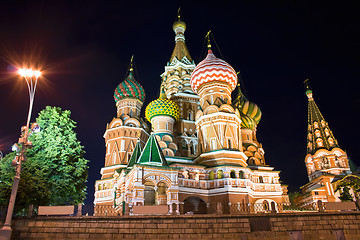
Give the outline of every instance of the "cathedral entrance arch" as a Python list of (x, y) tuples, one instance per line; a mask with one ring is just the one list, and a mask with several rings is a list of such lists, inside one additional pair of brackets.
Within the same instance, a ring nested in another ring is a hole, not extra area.
[(145, 185), (144, 196), (144, 205), (150, 206), (155, 205), (156, 194), (155, 187), (153, 182), (152, 182), (149, 181), (144, 184)]
[(189, 197), (184, 200), (184, 212), (187, 213), (191, 212), (195, 214), (205, 214), (207, 213), (207, 209), (206, 202), (202, 199), (198, 197)]

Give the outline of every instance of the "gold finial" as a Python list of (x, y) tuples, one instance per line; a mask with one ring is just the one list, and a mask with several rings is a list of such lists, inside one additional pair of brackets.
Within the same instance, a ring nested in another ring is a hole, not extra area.
[(310, 90), (309, 79), (307, 79), (309, 78), (305, 79), (303, 83), (304, 83), (306, 89), (309, 90)]
[(179, 7), (177, 12), (178, 16), (178, 20), (179, 22), (181, 18), (180, 11), (181, 7)]
[(129, 71), (132, 72), (133, 70), (133, 59), (134, 55), (132, 55), (130, 62), (130, 66)]
[(209, 33), (206, 34), (207, 41), (207, 45), (208, 49), (211, 49), (210, 36), (211, 30), (207, 32)]

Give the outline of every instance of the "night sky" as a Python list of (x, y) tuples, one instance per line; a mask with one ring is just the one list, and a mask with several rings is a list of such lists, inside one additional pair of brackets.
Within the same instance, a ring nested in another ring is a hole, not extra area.
[(1, 0), (0, 8), (0, 151), (7, 153), (13, 143), (17, 141), (21, 126), (25, 124), (28, 108), (28, 96), (26, 84), (14, 75), (14, 68), (25, 63), (40, 66), (44, 77), (40, 79), (35, 98), (32, 121), (46, 105), (58, 106), (72, 111), (72, 117), (77, 123), (78, 137), (84, 146), (89, 164), (88, 193), (86, 204), (93, 201), (94, 181), (100, 178), (100, 168), (104, 166), (105, 146), (103, 136), (106, 126), (117, 114), (113, 94), (115, 88), (126, 76), (130, 58), (134, 53), (136, 79), (144, 86), (146, 93), (144, 107), (158, 96), (161, 74), (170, 58), (174, 45), (173, 23), (176, 19), (177, 9), (181, 6), (182, 18), (187, 24), (185, 35), (188, 48), (196, 64), (205, 57), (204, 40), (207, 31), (211, 29), (214, 37), (213, 50), (217, 57), (223, 57), (237, 71), (241, 71), (243, 85), (250, 100), (259, 105), (263, 113), (257, 135), (265, 150), (265, 162), (281, 172), (281, 179), (293, 192), (308, 181), (304, 161), (306, 153), (307, 99), (304, 92), (303, 81), (309, 77), (317, 104), (342, 148), (356, 164), (360, 166), (359, 139), (360, 96), (359, 92), (360, 60), (360, 22), (358, 8), (349, 3), (317, 4), (301, 1), (297, 4), (292, 1), (231, 1), (32, 1)]

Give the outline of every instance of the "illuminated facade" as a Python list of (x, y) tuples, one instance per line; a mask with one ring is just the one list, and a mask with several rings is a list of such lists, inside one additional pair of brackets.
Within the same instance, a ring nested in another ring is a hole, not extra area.
[(335, 193), (335, 182), (352, 173), (350, 169), (349, 160), (346, 152), (339, 147), (338, 143), (315, 102), (313, 97), (313, 93), (306, 80), (306, 93), (308, 100), (308, 118), (307, 141), (307, 154), (305, 158), (305, 163), (309, 180), (309, 183), (301, 187), (303, 195), (295, 200), (304, 205), (313, 203), (319, 200), (323, 202), (340, 202), (339, 193)]
[[(139, 116), (144, 94), (141, 85), (133, 78), (131, 69), (128, 78), (117, 87), (114, 95), (117, 106), (117, 117), (108, 125), (105, 136), (107, 151), (105, 159), (105, 167), (101, 169), (102, 178), (95, 183), (95, 214), (100, 214), (100, 206), (109, 206), (119, 213), (127, 212), (127, 207), (168, 205), (170, 213), (179, 213), (183, 205), (183, 212), (207, 212), (201, 207), (219, 203), (223, 206), (254, 204), (260, 204), (267, 211), (269, 204), (288, 203), (287, 189), (285, 185), (280, 185), (279, 172), (265, 163), (263, 147), (256, 139), (257, 126), (261, 118), (260, 108), (241, 93), (236, 73), (232, 66), (223, 60), (216, 57), (208, 44), (209, 49), (206, 58), (197, 65), (193, 62), (185, 43), (186, 24), (180, 18), (173, 25), (175, 36), (175, 47), (170, 59), (161, 75), (160, 96), (146, 107), (145, 117), (151, 124), (151, 132), (148, 126)], [(232, 100), (231, 93), (237, 88), (238, 94), (237, 99)], [(129, 80), (133, 81), (125, 86)]]

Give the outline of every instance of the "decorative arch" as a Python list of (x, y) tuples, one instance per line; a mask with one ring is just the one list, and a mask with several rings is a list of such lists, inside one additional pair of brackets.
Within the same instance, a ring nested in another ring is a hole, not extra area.
[[(161, 174), (158, 174), (150, 173), (146, 175), (143, 178), (144, 181), (152, 180), (150, 181), (154, 182), (154, 183), (156, 187), (157, 183), (162, 181), (166, 182), (168, 187), (171, 187), (172, 183), (171, 185), (171, 179), (165, 175)], [(159, 176), (160, 178), (160, 180), (156, 181), (155, 178), (155, 176)], [(150, 177), (154, 176), (154, 179)], [(162, 176), (165, 179), (161, 179)]]
[(233, 107), (228, 104), (224, 104), (220, 106), (219, 111), (224, 112), (230, 113), (234, 113), (235, 112)]
[(110, 123), (109, 128), (114, 128), (120, 126), (122, 126), (123, 125), (123, 121), (119, 118), (115, 118), (117, 119), (112, 119), (114, 120)]
[(204, 109), (204, 114), (206, 115), (214, 113), (219, 112), (219, 108), (218, 107), (214, 105), (211, 105), (207, 107)]
[[(141, 124), (140, 123), (137, 119), (133, 118), (128, 118), (130, 119), (126, 119), (124, 122), (124, 125), (127, 126), (136, 127), (140, 127)], [(130, 126), (133, 125), (135, 126)]]

